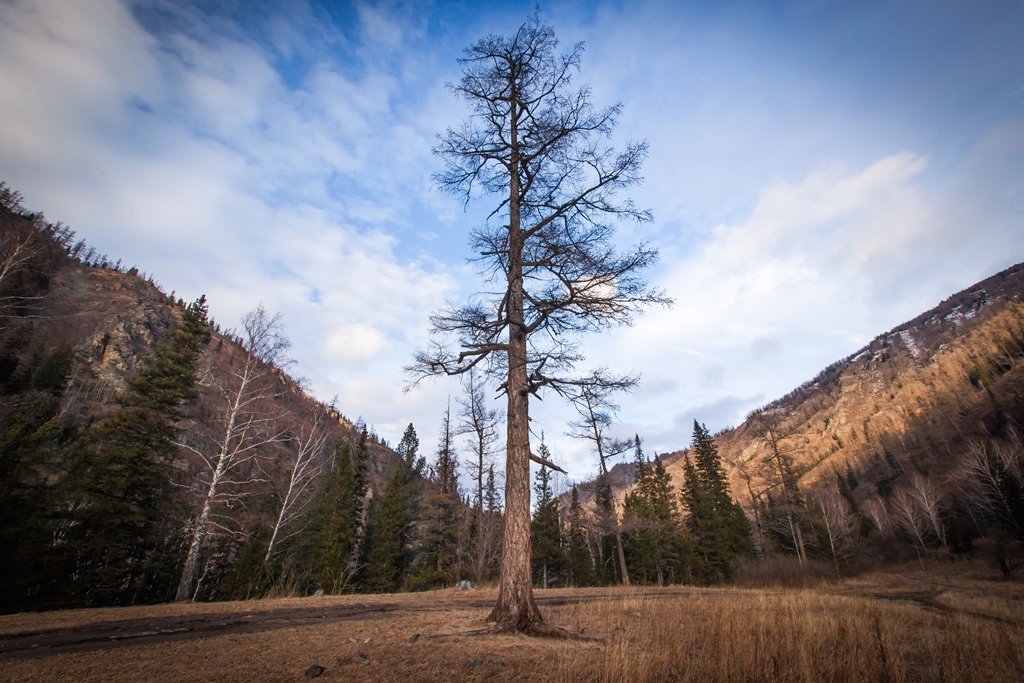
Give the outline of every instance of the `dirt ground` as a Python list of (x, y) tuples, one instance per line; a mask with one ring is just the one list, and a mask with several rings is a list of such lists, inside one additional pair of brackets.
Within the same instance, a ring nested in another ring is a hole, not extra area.
[[(772, 605), (798, 594), (814, 597), (783, 607), (789, 619), (807, 620), (801, 611), (820, 613), (827, 604), (851, 612), (849, 605), (866, 606), (876, 625), (898, 609), (932, 631), (963, 623), (980, 624), (997, 644), (1005, 639), (1011, 652), (1006, 680), (1014, 680), (1023, 663), (1012, 652), (1024, 638), (1024, 588), (1019, 584), (919, 572), (879, 574), (823, 585), (808, 593), (787, 589), (616, 588), (536, 591), (538, 603), (549, 622), (602, 639), (582, 642), (503, 635), (468, 635), (485, 627), (484, 620), (496, 597), (494, 590), (363, 596), (335, 596), (208, 604), (184, 604), (7, 615), (0, 617), (0, 681), (218, 681), (377, 680), (430, 681), (537, 680), (616, 679), (612, 672), (653, 656), (648, 649), (665, 649), (635, 629), (651, 629), (652, 615), (669, 614), (662, 621), (694, 619), (668, 638), (675, 644), (719, 614), (729, 613), (733, 622), (744, 622), (743, 610), (755, 604)], [(665, 674), (643, 667), (635, 676), (649, 681)], [(715, 643), (710, 634), (702, 642)]]

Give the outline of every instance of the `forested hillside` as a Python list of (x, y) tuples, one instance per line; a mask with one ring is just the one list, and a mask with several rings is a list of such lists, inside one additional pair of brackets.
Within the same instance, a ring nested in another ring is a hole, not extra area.
[(67, 228), (23, 209), (18, 193), (0, 185), (0, 521), (2, 609), (15, 609), (255, 596), (269, 592), (334, 592), (363, 586), (392, 589), (404, 587), (418, 510), (409, 504), (437, 487), (429, 481), (412, 426), (397, 455), (362, 424), (353, 424), (335, 407), (316, 401), (286, 372), (288, 343), (277, 317), (257, 305), (232, 332), (207, 319), (205, 299), (186, 303), (162, 292), (150, 277), (96, 253)]
[[(715, 437), (734, 494), (751, 522), (752, 540), (760, 558), (789, 557), (801, 565), (816, 560), (829, 564), (836, 573), (924, 553), (980, 554), (993, 560), (1008, 574), (1022, 566), (1024, 527), (1024, 265), (1014, 266), (954, 295), (935, 308), (873, 340), (868, 346), (831, 366), (789, 394), (751, 413), (742, 424)], [(663, 456), (664, 467), (676, 487), (685, 487), (688, 450)], [(628, 483), (616, 489), (620, 497), (630, 488)]]
[[(751, 413), (740, 426), (709, 437), (701, 424), (695, 424), (693, 447), (649, 459), (643, 453), (639, 436), (634, 445), (607, 439), (603, 451), (636, 455), (561, 497), (563, 568), (570, 581), (580, 574), (574, 548), (580, 536), (589, 539), (587, 565), (597, 582), (703, 582), (730, 579), (741, 565), (743, 574), (772, 580), (810, 573), (839, 575), (922, 555), (984, 557), (1012, 576), (1024, 562), (1024, 270), (1024, 263), (992, 276), (887, 333), (783, 397)], [(742, 507), (749, 526), (725, 513), (735, 499)]]

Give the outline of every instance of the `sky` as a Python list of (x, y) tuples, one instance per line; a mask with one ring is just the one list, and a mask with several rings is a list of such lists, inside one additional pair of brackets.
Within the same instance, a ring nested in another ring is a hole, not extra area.
[[(676, 300), (673, 308), (652, 310), (629, 326), (581, 339), (587, 363), (643, 376), (637, 390), (622, 397), (613, 432), (623, 438), (639, 434), (649, 455), (687, 447), (695, 418), (715, 432), (816, 375), (818, 371), (954, 293), (1024, 258), (1024, 2), (980, 2), (654, 2), (540, 2), (540, 11), (566, 49), (581, 40), (586, 46), (577, 82), (589, 84), (595, 104), (623, 104), (615, 142), (646, 140), (650, 149), (642, 183), (630, 196), (655, 215), (652, 223), (620, 225), (617, 237), (624, 246), (645, 239), (661, 253), (647, 280)], [(152, 275), (163, 288), (189, 300), (206, 293), (212, 317), (228, 328), (259, 303), (281, 315), (298, 374), (315, 394), (396, 444), (407, 423), (414, 422), (427, 456), (432, 455), (446, 404), (461, 391), (456, 379), (431, 380), (409, 392), (403, 368), (427, 339), (429, 313), (476, 292), (482, 279), (467, 258), (467, 234), (494, 205), (486, 198), (468, 204), (440, 192), (430, 179), (442, 166), (431, 150), (438, 136), (469, 113), (445, 85), (458, 80), (461, 50), (488, 34), (512, 34), (536, 6), (534, 2), (436, 2), (0, 0), (0, 179), (23, 194), (25, 206), (67, 224), (101, 252)], [(545, 396), (530, 409), (534, 427), (573, 480), (586, 480), (598, 470), (589, 444), (566, 435), (572, 412), (554, 396)]]

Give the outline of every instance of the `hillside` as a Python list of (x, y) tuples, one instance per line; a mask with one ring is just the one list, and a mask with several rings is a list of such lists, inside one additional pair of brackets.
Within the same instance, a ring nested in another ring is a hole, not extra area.
[[(69, 229), (23, 209), (17, 194), (4, 187), (0, 221), (0, 481), (3, 493), (4, 541), (14, 547), (3, 567), (5, 605), (97, 604), (166, 598), (174, 568), (151, 569), (168, 575), (137, 577), (145, 597), (126, 597), (121, 589), (112, 589), (119, 597), (97, 598), (94, 584), (71, 590), (61, 572), (75, 572), (90, 562), (78, 550), (66, 557), (58, 539), (83, 525), (91, 509), (99, 511), (104, 487), (117, 488), (124, 477), (143, 476), (139, 459), (118, 461), (118, 441), (109, 435), (127, 419), (158, 399), (152, 395), (179, 380), (153, 364), (170, 350), (192, 306), (165, 293), (148, 277), (94, 252)], [(211, 598), (222, 594), (237, 559), (266, 545), (273, 531), (279, 541), (297, 538), (316, 510), (341, 444), (364, 447), (368, 498), (381, 489), (397, 458), (392, 450), (344, 416), (337, 407), (321, 404), (287, 373), (287, 344), (271, 315), (246, 319), (264, 325), (262, 343), (254, 343), (250, 325), (229, 332), (213, 321), (201, 323), (205, 340), (192, 364), (196, 381), (163, 409), (171, 423), (168, 461), (159, 463), (156, 487), (163, 487), (159, 516), (131, 486), (105, 503), (129, 513), (130, 539), (142, 539), (141, 526), (160, 525), (160, 541), (146, 552), (166, 554), (169, 567), (179, 564), (198, 535), (195, 595)], [(57, 566), (51, 550), (69, 565), (44, 581), (46, 566)], [(157, 432), (167, 420), (149, 415), (146, 429)], [(159, 372), (143, 394), (138, 390), (147, 373)], [(113, 514), (98, 523), (117, 525)]]
[[(751, 413), (741, 425), (718, 434), (716, 442), (730, 478), (733, 494), (745, 507), (763, 546), (771, 535), (768, 508), (787, 498), (786, 484), (806, 503), (845, 496), (856, 513), (868, 519), (876, 533), (891, 528), (900, 535), (924, 538), (924, 544), (953, 542), (946, 538), (929, 538), (928, 523), (922, 521), (920, 535), (908, 531), (918, 513), (900, 509), (900, 491), (931, 488), (942, 511), (943, 533), (953, 534), (975, 488), (970, 482), (970, 469), (995, 451), (1007, 455), (1010, 468), (1020, 466), (1020, 438), (1024, 420), (1024, 266), (1020, 263), (956, 294), (934, 308), (878, 337), (861, 350), (823, 370), (818, 376), (783, 397)], [(678, 486), (683, 479), (683, 450), (664, 456), (664, 464)]]
[[(809, 560), (821, 560), (824, 571), (835, 574), (914, 557), (923, 552), (984, 553), (1008, 576), (1024, 565), (1024, 264), (1019, 263), (950, 297), (937, 306), (883, 334), (786, 395), (750, 413), (742, 424), (715, 435), (715, 444), (733, 496), (746, 513), (755, 550), (764, 562), (747, 568), (776, 578), (790, 570), (771, 563), (773, 557), (794, 557), (802, 567)], [(628, 564), (637, 522), (623, 506), (635, 490), (636, 466), (630, 462), (617, 464), (606, 479), (622, 519)], [(675, 492), (683, 491), (690, 449), (686, 448), (659, 456)], [(597, 480), (579, 485), (579, 499), (593, 511)], [(683, 523), (690, 517), (684, 501), (676, 500)], [(563, 516), (569, 515), (569, 494), (560, 497)]]

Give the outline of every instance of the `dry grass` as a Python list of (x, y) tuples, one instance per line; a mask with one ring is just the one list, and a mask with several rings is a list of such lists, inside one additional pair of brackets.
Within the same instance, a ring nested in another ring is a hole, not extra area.
[(608, 645), (560, 658), (557, 680), (639, 681), (646, 680), (703, 681), (899, 681), (1024, 680), (1024, 671), (1018, 654), (1024, 644), (1024, 626), (953, 613), (939, 613), (912, 602), (885, 602), (873, 598), (851, 597), (804, 590), (773, 594), (763, 591), (707, 591), (691, 597), (665, 600), (647, 597), (628, 600), (621, 605), (602, 604), (590, 616), (612, 628)]
[(208, 605), (173, 605), (125, 610), (95, 610), (1, 617), (0, 634), (93, 624), (117, 618), (161, 618), (173, 614), (253, 614), (299, 606), (315, 611), (330, 605), (379, 605), (390, 610), (299, 627), (114, 647), (30, 658), (0, 657), (0, 680), (29, 681), (243, 680), (248, 681), (298, 681), (313, 663), (326, 668), (320, 680), (599, 681), (895, 681), (1024, 680), (1024, 585), (931, 572), (877, 574), (806, 589), (605, 589), (537, 591), (544, 613), (553, 623), (605, 637), (604, 643), (562, 641), (511, 636), (461, 636), (456, 634), (480, 628), (494, 590), (460, 593), (445, 591), (424, 594), (300, 599)]

